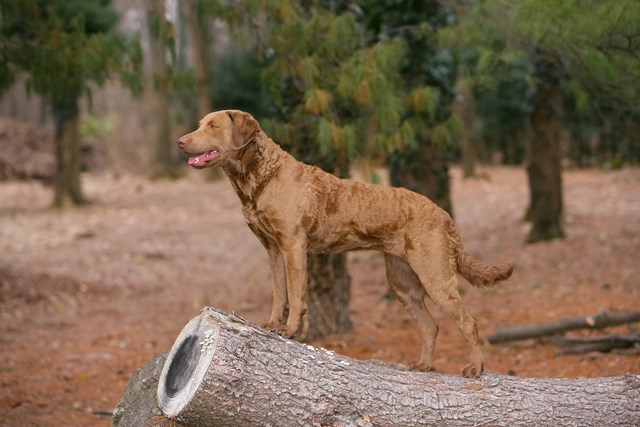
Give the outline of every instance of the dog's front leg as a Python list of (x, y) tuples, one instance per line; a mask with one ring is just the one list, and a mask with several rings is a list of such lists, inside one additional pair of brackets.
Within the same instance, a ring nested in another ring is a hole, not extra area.
[(274, 244), (267, 245), (267, 251), (269, 255), (269, 261), (272, 274), (272, 309), (270, 318), (268, 322), (265, 326), (266, 329), (276, 332), (280, 332), (284, 326), (284, 317), (287, 299), (286, 273), (284, 260), (281, 250)]
[(286, 274), (287, 291), (289, 304), (289, 314), (285, 329), (282, 333), (283, 336), (289, 338), (294, 336), (298, 331), (302, 318), (307, 312), (306, 292), (307, 286), (307, 255), (306, 246), (297, 243), (283, 252)]

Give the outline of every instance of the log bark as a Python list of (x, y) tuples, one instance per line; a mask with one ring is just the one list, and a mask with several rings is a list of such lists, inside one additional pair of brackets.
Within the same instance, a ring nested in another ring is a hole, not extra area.
[(373, 361), (358, 361), (286, 339), (257, 327), (235, 315), (227, 315), (212, 308), (206, 308), (185, 326), (168, 355), (158, 383), (158, 404), (165, 416), (187, 426), (457, 426), (481, 425), (502, 426), (601, 426), (605, 425), (632, 426), (640, 425), (640, 375), (587, 379), (534, 379), (485, 374), (479, 379), (415, 372)]
[(113, 412), (112, 427), (141, 427), (150, 426), (159, 413), (157, 401), (157, 389), (159, 378), (167, 356), (167, 353), (159, 353), (150, 360), (132, 376), (118, 404)]
[(560, 319), (556, 321), (533, 325), (507, 328), (500, 329), (486, 338), (492, 344), (498, 344), (512, 341), (543, 337), (580, 329), (601, 329), (606, 327), (615, 326), (636, 322), (640, 322), (640, 311), (630, 311), (609, 312), (603, 311), (591, 316)]

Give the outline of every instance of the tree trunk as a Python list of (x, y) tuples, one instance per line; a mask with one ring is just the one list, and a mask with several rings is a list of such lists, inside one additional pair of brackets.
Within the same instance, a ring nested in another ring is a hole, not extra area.
[(211, 106), (210, 93), (208, 81), (208, 64), (207, 51), (204, 47), (204, 33), (201, 24), (201, 16), (198, 12), (198, 1), (187, 1), (182, 3), (185, 15), (191, 43), (196, 77), (196, 91), (197, 111), (196, 109), (197, 120), (199, 120), (211, 111)]
[(457, 89), (463, 99), (456, 103), (457, 107), (453, 111), (458, 113), (464, 124), (465, 131), (461, 143), (461, 157), (463, 173), (464, 178), (474, 177), (476, 173), (475, 171), (477, 155), (476, 148), (479, 139), (476, 131), (477, 121), (473, 99), (473, 93), (469, 84), (464, 80), (458, 80)]
[(152, 178), (175, 177), (176, 169), (177, 150), (171, 137), (171, 133), (169, 89), (170, 85), (167, 69), (164, 28), (166, 23), (164, 0), (151, 0), (149, 4), (148, 19), (150, 38), (154, 86), (156, 92), (155, 121), (157, 125), (156, 133), (154, 165), (152, 167)]
[(453, 209), (450, 194), (450, 181), (445, 149), (434, 148), (432, 143), (428, 141), (421, 141), (416, 148), (408, 148), (389, 157), (390, 177), (392, 186), (401, 186), (420, 194), (424, 195), (453, 216)]
[(70, 100), (62, 102), (53, 102), (52, 107), (55, 125), (55, 141), (56, 171), (54, 179), (54, 207), (62, 208), (87, 203), (82, 191), (80, 178), (81, 168), (81, 154), (79, 136), (79, 110), (76, 98), (70, 97)]
[(350, 297), (350, 277), (347, 270), (347, 257), (343, 254), (316, 254), (308, 256), (308, 281), (309, 285), (308, 302), (308, 311), (300, 340), (307, 341), (335, 334), (345, 333), (353, 329), (348, 309)]
[(559, 81), (554, 66), (540, 59), (537, 64), (537, 72), (542, 81), (534, 103), (534, 109), (530, 119), (529, 157), (527, 167), (530, 191), (530, 204), (526, 217), (533, 223), (528, 239), (529, 243), (565, 237), (562, 227), (563, 206), (562, 199), (562, 176), (560, 141), (560, 126), (557, 119), (558, 115), (555, 109), (559, 92)]
[(466, 178), (474, 177), (476, 174), (475, 170), (476, 160), (476, 145), (477, 137), (474, 135), (465, 134), (462, 140), (462, 151), (461, 155), (462, 157), (463, 177)]
[[(203, 16), (199, 11), (199, 1), (183, 1), (181, 4), (183, 11), (189, 36), (189, 40), (192, 51), (196, 82), (195, 94), (196, 98), (195, 124), (212, 110), (212, 101), (209, 80), (213, 81), (209, 68), (210, 55), (212, 55), (213, 50), (205, 47), (208, 34), (204, 27)], [(222, 178), (222, 174), (219, 168), (209, 168), (207, 171), (207, 178), (211, 180), (218, 180)]]
[[(153, 366), (144, 369), (131, 380), (115, 413), (113, 426), (132, 425), (118, 422), (124, 418), (133, 419), (126, 411), (142, 410), (150, 418), (153, 411), (146, 405), (131, 405), (127, 402), (150, 401), (139, 396), (153, 392), (150, 387), (156, 383), (159, 406), (165, 416), (186, 426), (446, 426), (490, 425), (495, 426), (637, 426), (640, 422), (640, 375), (586, 379), (537, 379), (485, 374), (479, 379), (413, 372), (374, 361), (358, 361), (337, 355), (332, 352), (287, 340), (253, 325), (241, 318), (207, 308), (187, 324), (173, 345), (159, 379)], [(157, 358), (148, 363), (157, 364)]]

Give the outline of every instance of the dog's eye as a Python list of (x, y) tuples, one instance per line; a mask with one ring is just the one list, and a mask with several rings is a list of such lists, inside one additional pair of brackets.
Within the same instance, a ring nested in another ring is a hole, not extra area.
[(219, 127), (215, 124), (210, 122), (209, 124), (208, 122), (208, 128), (212, 129), (217, 128)]

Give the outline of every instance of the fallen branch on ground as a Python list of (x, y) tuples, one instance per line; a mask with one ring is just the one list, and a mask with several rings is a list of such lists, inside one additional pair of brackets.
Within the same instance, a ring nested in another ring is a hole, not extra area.
[(640, 333), (634, 334), (614, 334), (595, 337), (573, 338), (567, 338), (559, 336), (554, 336), (549, 338), (549, 342), (562, 348), (555, 352), (559, 355), (582, 354), (592, 352), (608, 352), (614, 349), (626, 349), (640, 344)]
[(591, 316), (561, 319), (556, 321), (533, 325), (500, 329), (486, 338), (490, 344), (498, 344), (513, 341), (561, 334), (569, 331), (583, 329), (600, 329), (608, 327), (637, 322), (640, 322), (640, 311), (630, 311), (608, 312), (603, 311)]
[(131, 380), (115, 413), (113, 427), (129, 425), (121, 420), (132, 419), (131, 411), (144, 412), (147, 422), (137, 418), (136, 426), (159, 425), (150, 387), (156, 384), (159, 407), (167, 418), (186, 426), (361, 426), (456, 426), (481, 425), (504, 426), (600, 426), (604, 425), (633, 426), (640, 424), (640, 375), (585, 379), (536, 379), (487, 374), (478, 379), (468, 379), (458, 376), (413, 372), (378, 362), (353, 360), (322, 349), (288, 340), (259, 328), (239, 317), (207, 308), (185, 326), (167, 357), (160, 375), (157, 368), (163, 357), (155, 357)]

